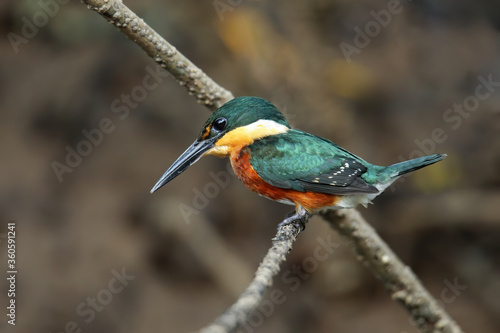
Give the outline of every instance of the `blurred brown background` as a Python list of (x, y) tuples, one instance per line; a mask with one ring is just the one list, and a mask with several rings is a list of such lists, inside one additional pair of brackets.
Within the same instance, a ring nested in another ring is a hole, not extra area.
[[(140, 49), (106, 21), (77, 1), (9, 1), (0, 2), (0, 111), (0, 267), (6, 276), (7, 222), (17, 222), (17, 326), (6, 325), (7, 280), (0, 279), (1, 331), (32, 332), (191, 332), (205, 325), (232, 303), (250, 281), (257, 266), (268, 249), (279, 221), (292, 209), (256, 196), (226, 172), (228, 160), (205, 158), (153, 196), (148, 192), (167, 168), (194, 139), (209, 113), (162, 71)], [(285, 113), (293, 126), (332, 140), (373, 163), (385, 165), (427, 153), (448, 153), (448, 159), (400, 181), (361, 212), (467, 332), (500, 332), (500, 173), (500, 5), (492, 1), (282, 1), (146, 1), (125, 1), (141, 17), (220, 84), (238, 95), (255, 95), (269, 99)], [(404, 333), (417, 332), (403, 309), (389, 298), (377, 280), (355, 258), (347, 244), (317, 216), (299, 237), (272, 289), (272, 297), (242, 332), (343, 332)]]

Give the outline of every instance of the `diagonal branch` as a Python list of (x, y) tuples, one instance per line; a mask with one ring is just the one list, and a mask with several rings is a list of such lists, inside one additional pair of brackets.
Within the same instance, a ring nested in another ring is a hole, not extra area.
[(233, 332), (246, 323), (250, 317), (257, 309), (261, 303), (265, 293), (272, 284), (273, 277), (277, 275), (280, 269), (280, 265), (286, 259), (286, 255), (291, 249), (295, 240), (301, 231), (300, 227), (294, 224), (291, 224), (279, 227), (271, 247), (256, 271), (255, 278), (234, 304), (223, 313), (211, 324), (199, 331), (202, 333), (220, 333)]
[[(322, 214), (323, 218), (329, 222), (332, 227), (351, 241), (360, 261), (364, 262), (368, 267), (382, 282), (393, 298), (405, 307), (421, 332), (430, 333), (462, 333), (460, 328), (438, 304), (434, 298), (428, 293), (408, 267), (404, 265), (355, 209), (350, 210), (332, 211)], [(90, 9), (94, 10), (118, 28), (164, 68), (172, 74), (181, 85), (185, 86), (190, 94), (213, 111), (234, 97), (231, 93), (217, 84), (145, 23), (120, 0), (82, 0)], [(213, 333), (232, 332), (245, 323), (258, 307), (265, 292), (272, 283), (272, 279), (279, 271), (280, 264), (285, 260), (285, 256), (292, 246), (300, 231), (298, 227), (290, 225), (279, 228), (272, 247), (257, 270), (255, 279), (240, 297), (237, 302), (211, 324), (202, 330), (203, 333)]]
[(330, 226), (350, 241), (356, 252), (358, 259), (367, 266), (382, 283), (393, 299), (399, 302), (409, 313), (413, 321), (421, 332), (432, 333), (442, 332), (447, 333), (462, 333), (461, 329), (436, 301), (423, 286), (408, 266), (404, 265), (401, 261), (370, 225), (365, 220), (357, 210), (351, 209), (345, 209), (334, 211), (328, 211), (321, 214), (323, 218), (329, 222)]
[(216, 83), (155, 31), (119, 0), (82, 0), (88, 7), (101, 15), (109, 22), (113, 24), (128, 37), (138, 45), (152, 58), (159, 64), (173, 75), (180, 85), (185, 86), (189, 93), (195, 97), (199, 103), (204, 104), (213, 111), (228, 101), (234, 98), (231, 92), (223, 88)]

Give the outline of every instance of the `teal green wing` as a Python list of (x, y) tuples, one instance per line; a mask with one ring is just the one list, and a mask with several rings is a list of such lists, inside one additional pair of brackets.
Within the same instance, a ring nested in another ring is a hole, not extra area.
[(366, 182), (362, 177), (368, 170), (366, 162), (330, 141), (298, 130), (291, 130), (286, 133), (266, 137), (253, 143), (248, 147), (251, 155), (251, 165), (261, 178), (269, 184), (281, 188), (298, 190), (302, 192), (309, 191), (330, 194), (345, 194), (378, 193), (377, 188)]

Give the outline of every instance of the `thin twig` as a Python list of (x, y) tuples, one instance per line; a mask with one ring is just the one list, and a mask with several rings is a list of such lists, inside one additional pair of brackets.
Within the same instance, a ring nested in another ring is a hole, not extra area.
[(393, 299), (403, 305), (421, 332), (432, 333), (442, 332), (447, 333), (462, 333), (461, 329), (435, 300), (423, 286), (408, 266), (404, 265), (389, 247), (379, 236), (373, 228), (367, 223), (359, 212), (353, 209), (344, 209), (335, 211), (328, 211), (321, 214), (324, 219), (328, 221), (331, 226), (350, 241), (356, 252), (358, 260), (365, 264), (382, 283)]
[(286, 255), (291, 249), (293, 244), (301, 230), (300, 226), (291, 224), (279, 227), (271, 247), (256, 271), (255, 278), (235, 303), (222, 314), (211, 324), (199, 331), (202, 333), (224, 333), (233, 332), (246, 323), (252, 314), (257, 310), (263, 299), (265, 292), (272, 284), (273, 277), (277, 275), (280, 269), (280, 265), (286, 259)]
[(113, 24), (128, 37), (138, 45), (152, 58), (159, 64), (173, 75), (180, 85), (185, 86), (188, 91), (191, 95), (195, 96), (198, 102), (205, 105), (213, 111), (228, 101), (234, 98), (231, 92), (223, 88), (216, 83), (155, 31), (119, 0), (82, 0), (88, 7), (101, 15), (109, 22)]
[[(380, 279), (393, 298), (402, 304), (409, 312), (421, 332), (430, 333), (462, 333), (461, 329), (437, 303), (433, 297), (428, 293), (408, 267), (404, 265), (355, 209), (350, 210), (332, 211), (321, 214), (336, 230), (352, 242), (360, 260)], [(139, 18), (119, 0), (82, 0), (91, 9), (96, 11), (116, 26), (133, 41), (146, 51), (146, 53), (172, 74), (199, 102), (214, 110), (234, 97), (231, 93), (217, 84)], [(245, 323), (261, 302), (265, 292), (272, 283), (272, 279), (279, 271), (280, 266), (300, 231), (298, 227), (290, 225), (279, 229), (272, 246), (258, 269), (254, 280), (240, 297), (237, 302), (212, 323), (200, 332), (212, 333), (232, 332)]]

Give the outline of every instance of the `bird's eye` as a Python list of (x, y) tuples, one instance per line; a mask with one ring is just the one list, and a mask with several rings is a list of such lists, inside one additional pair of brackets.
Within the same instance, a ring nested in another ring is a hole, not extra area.
[(227, 123), (227, 119), (222, 117), (216, 119), (215, 120), (212, 125), (212, 127), (215, 131), (219, 132), (223, 131), (226, 127)]

